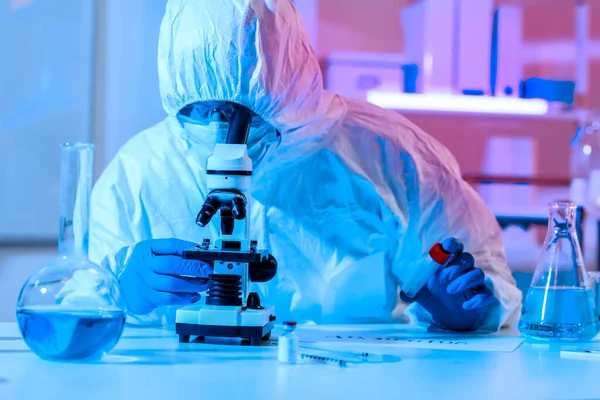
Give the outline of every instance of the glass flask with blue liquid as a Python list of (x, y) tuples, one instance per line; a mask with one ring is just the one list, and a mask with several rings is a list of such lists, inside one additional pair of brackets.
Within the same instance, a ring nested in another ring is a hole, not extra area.
[(575, 228), (576, 205), (571, 203), (555, 203), (550, 205), (550, 213), (548, 231), (540, 258), (522, 309), (522, 314), (519, 324), (519, 329), (523, 335), (530, 339), (548, 341), (585, 341), (593, 339), (598, 333), (600, 328), (592, 286), (587, 273)]
[(34, 272), (22, 286), (17, 305), (17, 321), (22, 335), (29, 348), (42, 359), (59, 361), (82, 360), (97, 360), (114, 348), (121, 336), (125, 322), (125, 308), (117, 279), (111, 270), (92, 263), (88, 258), (88, 243), (90, 200), (92, 181), (94, 144), (69, 142), (61, 144), (61, 164), (58, 256)]

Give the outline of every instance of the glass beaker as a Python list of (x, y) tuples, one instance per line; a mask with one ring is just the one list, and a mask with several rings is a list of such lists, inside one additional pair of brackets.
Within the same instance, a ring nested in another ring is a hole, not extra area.
[(599, 327), (592, 287), (584, 264), (581, 250), (575, 228), (575, 217), (577, 206), (571, 203), (555, 203), (550, 205), (548, 232), (543, 246), (543, 250), (535, 271), (528, 293), (523, 305), (521, 318), (519, 322), (519, 329), (524, 336), (533, 339), (551, 341), (583, 341), (593, 339), (598, 333)]
[(17, 305), (17, 321), (23, 338), (32, 351), (43, 359), (56, 360), (98, 359), (114, 347), (122, 334), (125, 322), (125, 309), (117, 279), (111, 270), (92, 263), (88, 258), (88, 241), (90, 200), (92, 180), (94, 144), (89, 143), (62, 143), (61, 148), (60, 210), (59, 223), (58, 256), (35, 271), (27, 280), (21, 290)]

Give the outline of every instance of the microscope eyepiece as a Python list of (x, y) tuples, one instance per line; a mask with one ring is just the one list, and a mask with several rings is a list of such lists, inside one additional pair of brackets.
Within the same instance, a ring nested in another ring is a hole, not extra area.
[(227, 144), (247, 144), (250, 128), (252, 121), (252, 116), (249, 110), (242, 106), (236, 105), (232, 114), (228, 131), (226, 141)]

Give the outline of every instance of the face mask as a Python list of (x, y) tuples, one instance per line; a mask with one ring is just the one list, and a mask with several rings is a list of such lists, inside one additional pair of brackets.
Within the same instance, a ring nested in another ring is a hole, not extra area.
[[(196, 113), (192, 111), (189, 115), (179, 114), (177, 117), (183, 127), (182, 138), (186, 141), (208, 148), (212, 152), (215, 143), (225, 140), (229, 126), (228, 122), (214, 121), (198, 118), (207, 113)], [(253, 160), (254, 167), (259, 166), (262, 162), (280, 142), (281, 138), (279, 132), (258, 118), (252, 124), (250, 130), (247, 144), (249, 157)]]
[(247, 146), (248, 146), (248, 155), (253, 161), (253, 165), (256, 166), (260, 165), (263, 161), (281, 142), (281, 136), (277, 131), (266, 123), (263, 123), (258, 126), (252, 126), (249, 134)]

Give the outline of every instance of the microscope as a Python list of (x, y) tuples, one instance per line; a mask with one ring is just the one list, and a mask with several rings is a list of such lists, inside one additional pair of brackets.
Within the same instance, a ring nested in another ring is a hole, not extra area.
[(274, 306), (262, 305), (258, 293), (249, 291), (250, 282), (267, 282), (276, 275), (277, 263), (274, 257), (266, 251), (257, 249), (257, 241), (248, 239), (249, 218), (247, 199), (244, 193), (251, 186), (252, 162), (247, 153), (247, 143), (252, 117), (250, 110), (236, 104), (226, 103), (231, 113), (226, 118), (230, 121), (226, 139), (217, 143), (207, 165), (207, 181), (209, 192), (195, 222), (201, 227), (207, 226), (217, 213), (220, 218), (220, 237), (213, 243), (207, 237), (200, 246), (183, 251), (183, 259), (205, 261), (213, 266), (213, 274), (209, 275), (205, 304), (193, 304), (176, 310), (176, 332), (181, 343), (189, 343), (191, 336), (196, 336), (199, 342), (208, 337), (242, 338), (242, 343), (248, 342), (253, 346), (259, 345), (262, 340), (268, 340), (275, 321)]

